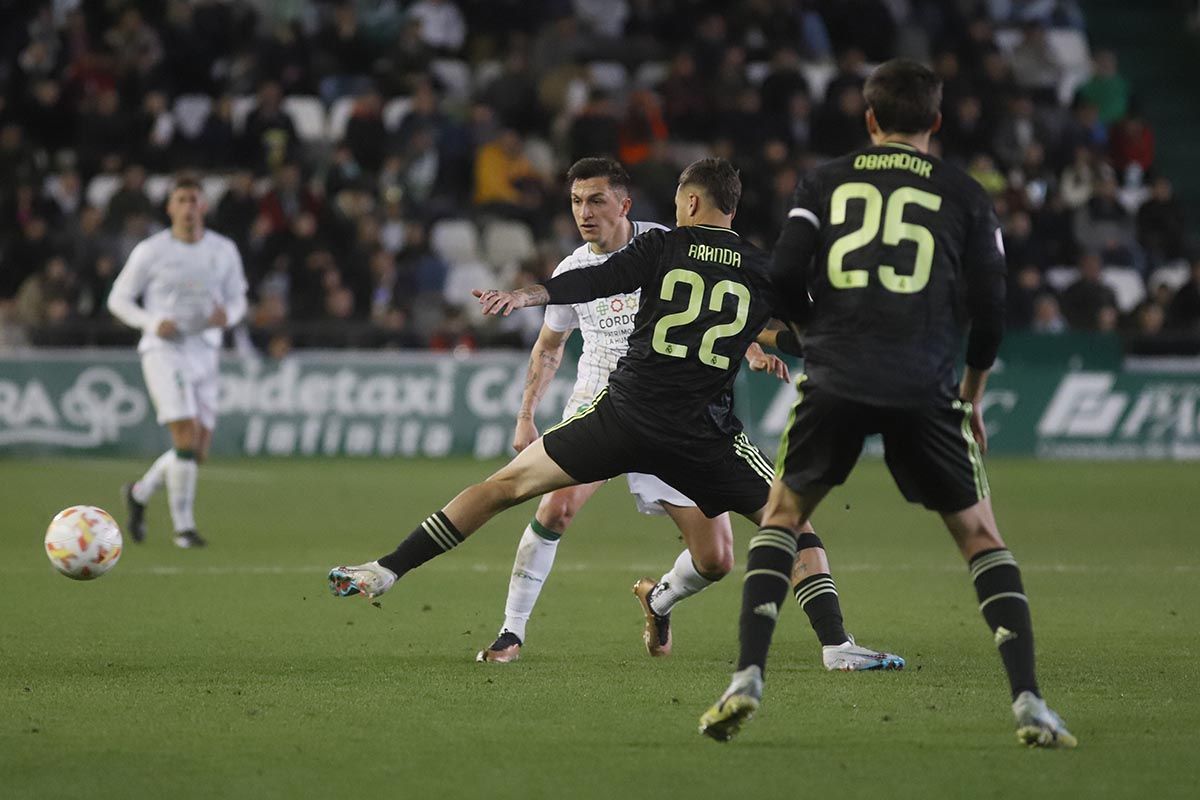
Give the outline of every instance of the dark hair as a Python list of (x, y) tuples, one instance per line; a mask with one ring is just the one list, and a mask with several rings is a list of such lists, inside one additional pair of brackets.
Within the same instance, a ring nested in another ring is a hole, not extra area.
[(191, 189), (203, 194), (203, 187), (199, 179), (195, 175), (186, 174), (175, 177), (169, 194), (173, 194), (176, 191), (182, 189)]
[(621, 163), (609, 157), (585, 157), (575, 162), (568, 171), (567, 176), (568, 187), (577, 181), (598, 178), (606, 178), (611, 187), (628, 193), (632, 183), (629, 173)]
[(873, 112), (880, 129), (889, 133), (921, 134), (933, 128), (939, 113), (942, 97), (942, 81), (932, 70), (918, 62), (907, 59), (892, 59), (878, 66), (869, 76), (863, 90), (866, 102)]
[(679, 186), (691, 184), (701, 188), (724, 214), (733, 214), (737, 207), (742, 191), (742, 185), (739, 173), (730, 162), (722, 158), (704, 158), (689, 164), (680, 175)]

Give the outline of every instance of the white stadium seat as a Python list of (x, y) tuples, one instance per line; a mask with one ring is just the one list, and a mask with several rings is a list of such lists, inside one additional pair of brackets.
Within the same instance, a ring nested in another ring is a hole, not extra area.
[(201, 182), (204, 194), (210, 206), (214, 208), (228, 191), (229, 184), (229, 180), (226, 176), (209, 174), (202, 178)]
[(393, 133), (398, 130), (404, 118), (411, 112), (413, 103), (410, 97), (397, 97), (385, 102), (382, 113), (384, 126), (387, 131)]
[(326, 141), (326, 115), (324, 106), (318, 97), (305, 95), (293, 95), (284, 98), (282, 102), (282, 109), (291, 119), (295, 127), (298, 138), (304, 143), (322, 143)]
[(118, 189), (120, 185), (120, 179), (118, 175), (104, 174), (99, 174), (91, 179), (86, 190), (86, 198), (88, 205), (104, 210), (112, 196)]
[(473, 262), (479, 260), (479, 249), (478, 232), (474, 224), (468, 219), (443, 219), (434, 224), (430, 233), (430, 247), (437, 255), (450, 264)]
[(240, 134), (245, 130), (246, 121), (249, 116), (258, 106), (258, 99), (253, 95), (246, 95), (233, 98), (231, 106), (231, 122), (233, 129), (236, 134)]
[(816, 63), (806, 63), (800, 68), (806, 79), (811, 92), (814, 105), (820, 102), (824, 97), (828, 86), (836, 74), (836, 68), (834, 64)]
[(212, 100), (208, 95), (198, 94), (185, 94), (176, 98), (173, 105), (173, 115), (180, 132), (187, 138), (195, 138), (202, 132), (213, 105)]
[(444, 86), (446, 94), (451, 98), (461, 100), (469, 97), (471, 90), (471, 71), (466, 62), (456, 59), (436, 59), (430, 63), (430, 70), (437, 80)]
[(471, 292), (474, 289), (487, 287), (496, 283), (498, 275), (486, 264), (477, 260), (453, 263), (448, 271), (443, 291), (443, 299), (452, 306), (465, 306), (474, 302)]
[(608, 61), (595, 61), (587, 64), (586, 68), (589, 82), (594, 87), (613, 94), (621, 94), (625, 92), (629, 79), (628, 72), (624, 66), (618, 62)]
[(495, 220), (487, 223), (483, 233), (483, 252), (487, 261), (497, 267), (508, 267), (536, 255), (536, 246), (533, 234), (528, 225), (520, 221), (508, 220)]
[(669, 73), (669, 64), (665, 62), (652, 62), (643, 62), (638, 68), (634, 76), (634, 85), (639, 88), (654, 89), (665, 80)]
[(165, 204), (166, 200), (174, 179), (169, 175), (155, 174), (147, 177), (143, 187), (146, 195), (154, 206), (161, 206)]
[(1144, 280), (1138, 271), (1130, 268), (1118, 267), (1105, 267), (1102, 271), (1102, 281), (1114, 291), (1119, 311), (1127, 314), (1146, 298), (1146, 289)]
[(1165, 285), (1174, 293), (1190, 279), (1190, 270), (1186, 261), (1179, 261), (1159, 267), (1152, 272), (1147, 283), (1152, 291), (1161, 285)]
[(346, 96), (336, 99), (330, 109), (327, 122), (327, 132), (329, 141), (336, 144), (344, 138), (348, 123), (354, 110), (355, 98)]
[(475, 67), (474, 73), (472, 77), (473, 86), (477, 91), (484, 89), (503, 72), (503, 62), (496, 60), (485, 60), (478, 63)]
[(1079, 271), (1077, 268), (1068, 266), (1058, 266), (1047, 269), (1044, 275), (1046, 284), (1050, 286), (1055, 292), (1062, 292), (1079, 279)]
[(546, 179), (553, 179), (557, 172), (557, 162), (552, 145), (544, 139), (534, 137), (530, 137), (525, 140), (524, 153), (536, 171)]
[(745, 70), (745, 74), (748, 81), (755, 86), (760, 86), (771, 71), (771, 66), (769, 62), (763, 61), (755, 61), (747, 64)]

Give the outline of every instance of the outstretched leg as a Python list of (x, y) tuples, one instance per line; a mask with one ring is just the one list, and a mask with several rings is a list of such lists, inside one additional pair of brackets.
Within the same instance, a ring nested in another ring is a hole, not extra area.
[(395, 550), (373, 562), (355, 567), (336, 567), (329, 574), (331, 591), (338, 596), (363, 594), (374, 597), (388, 590), (396, 580), (407, 572), (456, 547), (498, 513), (533, 497), (577, 483), (546, 454), (542, 440), (538, 440), (488, 479), (465, 489), (444, 507), (423, 520)]

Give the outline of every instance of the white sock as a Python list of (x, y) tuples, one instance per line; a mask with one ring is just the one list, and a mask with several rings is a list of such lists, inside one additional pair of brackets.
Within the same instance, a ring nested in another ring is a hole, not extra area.
[(165, 478), (167, 467), (175, 457), (174, 449), (170, 449), (159, 456), (139, 481), (134, 484), (131, 491), (134, 500), (143, 505), (147, 504), (162, 485)]
[(193, 459), (183, 459), (176, 457), (169, 462), (166, 469), (166, 480), (170, 511), (175, 532), (178, 533), (195, 529), (194, 504), (198, 471), (198, 463)]
[(652, 610), (659, 615), (669, 614), (676, 603), (703, 590), (715, 582), (699, 574), (695, 567), (690, 552), (685, 549), (677, 558), (671, 570), (664, 574), (650, 595), (649, 602)]
[[(501, 632), (510, 631), (524, 642), (526, 625), (546, 580), (552, 568), (558, 545), (558, 535), (538, 524), (535, 519), (525, 530), (520, 541), (514, 563), (506, 602), (504, 623)], [(556, 537), (549, 540), (535, 531), (534, 525), (544, 533)]]

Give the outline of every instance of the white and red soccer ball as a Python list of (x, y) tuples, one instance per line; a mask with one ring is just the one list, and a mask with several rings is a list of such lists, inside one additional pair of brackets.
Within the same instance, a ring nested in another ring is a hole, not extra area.
[(77, 580), (90, 580), (104, 575), (118, 562), (122, 549), (122, 537), (118, 524), (106, 511), (92, 506), (81, 505), (68, 508), (57, 514), (50, 523), (45, 536), (45, 551), (53, 567), (67, 577)]

